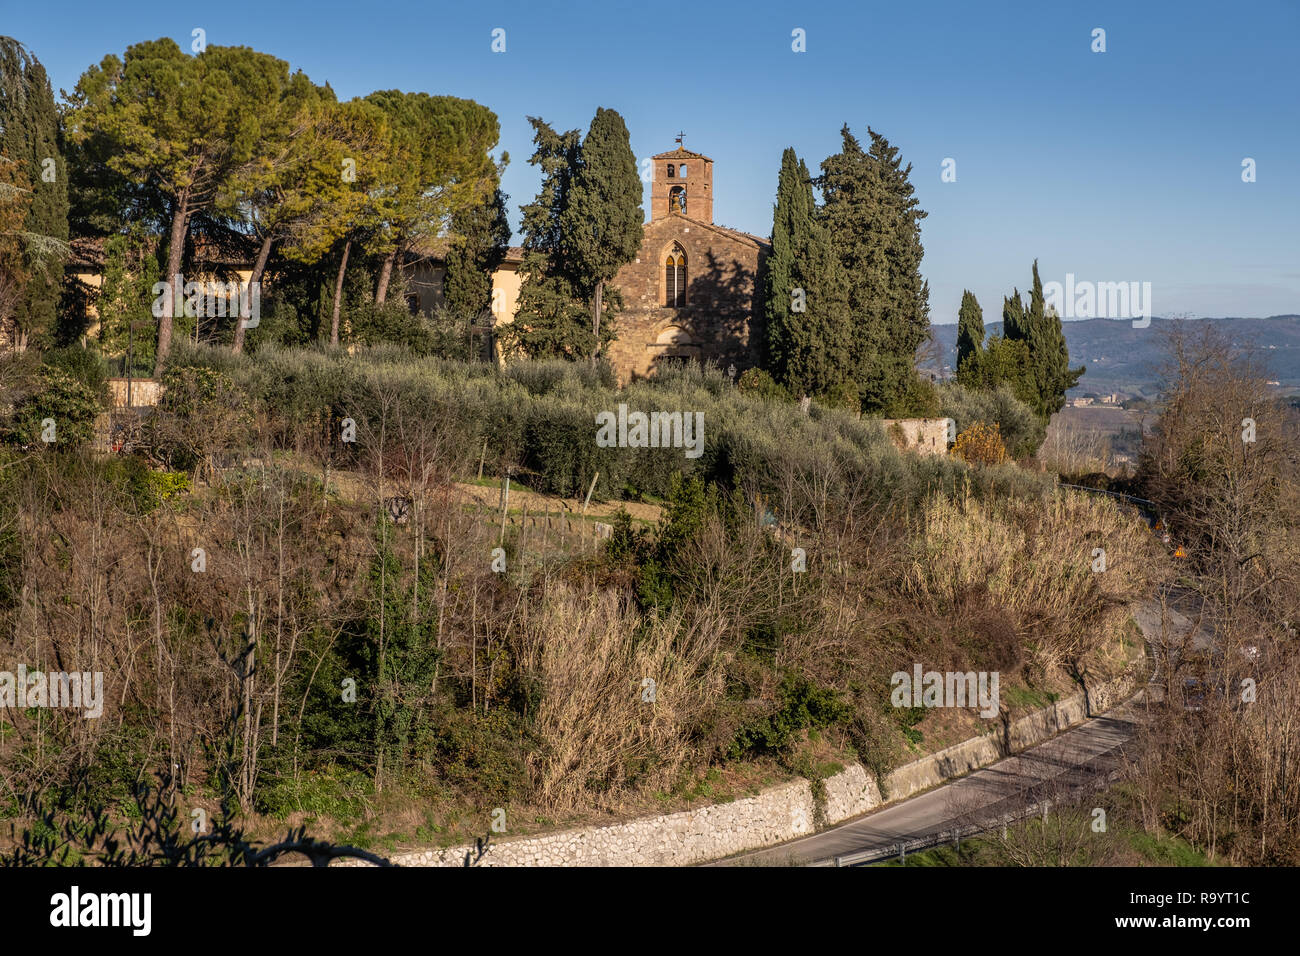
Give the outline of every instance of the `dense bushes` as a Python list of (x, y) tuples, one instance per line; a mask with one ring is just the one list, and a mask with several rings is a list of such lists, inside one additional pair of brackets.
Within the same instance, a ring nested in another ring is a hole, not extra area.
[(88, 445), (93, 440), (95, 419), (101, 410), (100, 399), (94, 389), (58, 365), (42, 365), (36, 373), (34, 389), (16, 402), (12, 418), (3, 433), (6, 442), (26, 448), (52, 447), (61, 450)]
[(993, 391), (972, 390), (950, 381), (939, 388), (942, 415), (954, 419), (959, 434), (977, 422), (997, 425), (1002, 439), (1009, 454), (1017, 460), (1029, 457), (1035, 454), (1046, 437), (1046, 426), (1025, 403), (1018, 399), (1010, 386), (1005, 384)]
[[(238, 358), (217, 350), (184, 351), (178, 347), (177, 362), (190, 366), (206, 364), (229, 375), (236, 390), (248, 396), (251, 410), (264, 413), (273, 444), (305, 451), (318, 448), (329, 419), (353, 418), (358, 425), (357, 454), (379, 438), (398, 393), (406, 405), (420, 407), (450, 441), (480, 454), (486, 442), (486, 463), (497, 475), (509, 469), (536, 490), (568, 497), (582, 496), (597, 471), (596, 498), (666, 498), (673, 474), (696, 475), (707, 482), (741, 488), (747, 496), (775, 494), (791, 474), (831, 468), (832, 491), (868, 487), (878, 501), (917, 507), (934, 489), (952, 491), (972, 480), (978, 494), (992, 478), (970, 477), (960, 463), (941, 458), (922, 460), (895, 451), (878, 422), (836, 409), (813, 405), (805, 412), (791, 402), (755, 400), (754, 381), (735, 388), (719, 369), (675, 365), (653, 381), (639, 381), (620, 391), (613, 387), (609, 368), (559, 362), (518, 362), (502, 370), (488, 364), (467, 364), (413, 356), (403, 349), (373, 348), (354, 355), (264, 348), (254, 357)], [(689, 459), (683, 449), (599, 448), (595, 442), (597, 412), (616, 412), (620, 403), (630, 411), (703, 413), (703, 454)], [(945, 394), (960, 428), (969, 420), (998, 421), (1012, 451), (1027, 454), (1042, 436), (1030, 412), (1009, 395), (971, 395), (959, 389)]]

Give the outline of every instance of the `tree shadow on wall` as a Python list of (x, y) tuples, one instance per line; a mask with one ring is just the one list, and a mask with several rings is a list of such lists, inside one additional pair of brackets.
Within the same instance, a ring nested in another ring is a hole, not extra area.
[[(692, 273), (688, 280), (687, 305), (676, 310), (676, 323), (682, 327), (699, 347), (699, 360), (705, 363), (715, 362), (722, 367), (734, 362), (740, 371), (760, 362), (763, 337), (763, 310), (759, 295), (759, 279), (765, 265), (765, 254), (760, 250), (757, 271), (734, 259), (723, 258), (710, 251), (706, 253), (703, 269), (692, 266)], [(680, 352), (658, 356), (651, 362), (649, 371), (652, 376), (664, 361), (682, 357)]]

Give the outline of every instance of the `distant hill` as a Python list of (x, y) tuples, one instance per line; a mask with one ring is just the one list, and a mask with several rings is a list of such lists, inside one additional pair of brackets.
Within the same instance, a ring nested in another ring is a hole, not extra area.
[[(1154, 318), (1148, 328), (1133, 328), (1131, 320), (1097, 319), (1065, 321), (1063, 326), (1073, 368), (1085, 363), (1088, 370), (1070, 395), (1122, 393), (1129, 396), (1153, 394), (1157, 366), (1163, 361), (1163, 339), (1160, 332), (1171, 320)], [(1300, 315), (1284, 315), (1265, 318), (1215, 318), (1193, 320), (1215, 324), (1237, 346), (1259, 348), (1273, 378), (1285, 389), (1300, 390)], [(933, 325), (943, 356), (941, 364), (955, 368), (957, 324)], [(986, 333), (1000, 332), (1002, 322), (986, 323)]]

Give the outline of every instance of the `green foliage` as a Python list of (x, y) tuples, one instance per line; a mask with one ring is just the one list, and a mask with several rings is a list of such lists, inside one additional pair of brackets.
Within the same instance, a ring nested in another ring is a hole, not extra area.
[(985, 332), (981, 308), (973, 293), (968, 290), (964, 290), (958, 317), (957, 352), (956, 373), (959, 381), (965, 385), (981, 364)]
[(728, 748), (727, 756), (734, 761), (749, 756), (777, 754), (788, 749), (803, 732), (825, 728), (846, 721), (851, 715), (850, 707), (834, 689), (819, 687), (802, 675), (787, 672), (779, 688), (776, 708), (762, 717), (751, 720), (738, 729)]
[(490, 154), (499, 139), (499, 123), (495, 113), (472, 100), (387, 89), (370, 94), (366, 100), (380, 109), (391, 135), (388, 150), (379, 158), (381, 187), (376, 197), (376, 225), (367, 247), (386, 258), (375, 300), (383, 305), (396, 256), (439, 237), (447, 221), (478, 204), (496, 185), (499, 174)]
[(392, 865), (386, 860), (364, 851), (308, 838), (304, 827), (292, 830), (278, 843), (266, 846), (250, 840), (236, 823), (232, 802), (224, 801), (204, 834), (194, 834), (188, 814), (182, 818), (171, 776), (163, 772), (156, 785), (147, 780), (135, 780), (129, 800), (120, 804), (106, 803), (92, 782), (83, 777), (73, 787), (39, 795), (26, 801), (23, 810), (34, 822), (23, 831), (17, 844), (0, 855), (0, 866), (79, 866), (128, 867), (268, 866), (290, 852), (304, 855), (315, 865), (327, 866), (336, 857), (358, 857), (377, 865)]
[(919, 275), (923, 249), (920, 239), (920, 221), (925, 218), (909, 180), (911, 166), (903, 167), (897, 148), (869, 127), (872, 147), (865, 152), (846, 125), (842, 130), (842, 151), (821, 163), (822, 175), (817, 181), (824, 199), (817, 218), (824, 225), (849, 283), (848, 302), (854, 325), (847, 376), (859, 385), (864, 412), (880, 413), (894, 406), (910, 387), (916, 349), (924, 342), (929, 328), (929, 288)]
[(941, 400), (936, 386), (930, 381), (914, 373), (909, 379), (905, 380), (905, 389), (892, 400), (885, 410), (886, 417), (897, 418), (932, 418), (939, 417), (941, 413)]
[(766, 306), (767, 363), (777, 378), (791, 394), (821, 396), (834, 390), (841, 401), (847, 394), (844, 378), (852, 372), (850, 360), (853, 326), (849, 308), (849, 283), (833, 247), (831, 233), (817, 220), (811, 180), (806, 166), (789, 147), (783, 154), (774, 213), (772, 251), (766, 262), (764, 298)]
[(360, 656), (366, 683), (379, 689), (370, 706), (372, 725), (372, 752), (377, 759), (375, 775), (393, 774), (407, 765), (413, 756), (429, 747), (434, 725), (430, 709), (432, 684), (441, 653), (436, 647), (435, 632), (437, 621), (436, 607), (426, 606), (423, 614), (412, 613), (412, 598), (415, 587), (429, 594), (436, 586), (436, 562), (427, 562), (421, 569), (419, 580), (406, 571), (394, 546), (392, 521), (385, 515), (377, 519), (373, 536), (375, 551), (368, 570), (369, 593), (364, 605), (364, 619), (352, 622), (353, 633), (361, 639)]
[[(190, 219), (214, 208), (228, 179), (254, 159), (277, 114), (264, 106), (278, 102), (288, 79), (288, 63), (245, 47), (209, 46), (195, 57), (187, 56), (169, 37), (131, 45), (121, 59), (111, 54), (83, 74), (71, 96), (68, 126), (70, 141), (100, 162), (122, 188), (118, 205), (130, 205), (143, 191), (169, 212), (168, 277), (181, 271), (183, 248)], [(172, 338), (172, 317), (168, 309), (160, 320), (156, 360), (160, 371)]]
[(768, 400), (790, 401), (791, 397), (788, 390), (777, 382), (766, 370), (755, 367), (751, 367), (740, 374), (737, 380), (737, 389), (743, 393)]
[(79, 347), (74, 346), (54, 349), (46, 352), (42, 357), (43, 364), (49, 367), (60, 369), (87, 387), (98, 402), (106, 404), (108, 397), (108, 374), (103, 361), (97, 353)]
[[(30, 189), (21, 229), (24, 287), (13, 317), (19, 338), (36, 345), (44, 345), (55, 333), (57, 307), (63, 282), (63, 266), (69, 252), (67, 167), (60, 147), (59, 116), (44, 66), (14, 38), (0, 36), (0, 155), (18, 164)], [(54, 160), (53, 179), (43, 174), (48, 159)]]
[(1052, 310), (1046, 310), (1036, 259), (1032, 271), (1033, 280), (1028, 308), (1021, 301), (1018, 289), (1004, 301), (1003, 322), (1003, 338), (1009, 342), (1022, 344), (1025, 351), (991, 360), (997, 367), (991, 370), (986, 380), (994, 386), (1009, 381), (1045, 423), (1064, 406), (1066, 391), (1074, 386), (1085, 371), (1085, 366), (1070, 370), (1068, 350), (1059, 316)]
[[(599, 141), (592, 144), (600, 162), (591, 174), (583, 174), (583, 144), (578, 129), (558, 133), (540, 118), (530, 117), (536, 149), (529, 162), (542, 170), (542, 186), (534, 202), (522, 207), (523, 259), (520, 268), (522, 280), (515, 320), (503, 328), (501, 341), (506, 352), (518, 352), (533, 358), (585, 358), (603, 351), (616, 334), (612, 316), (623, 304), (616, 288), (605, 289), (598, 343), (594, 330), (593, 295), (611, 260), (605, 260), (592, 248), (591, 235), (584, 231), (579, 249), (574, 247), (566, 230), (573, 225), (575, 200), (596, 211), (604, 201), (610, 205), (597, 215), (621, 256), (630, 242), (629, 205), (633, 198), (623, 165), (632, 155), (625, 143), (626, 129), (617, 113), (601, 110), (593, 121), (592, 132), (600, 132)], [(638, 178), (635, 185), (636, 233), (639, 238), (641, 185)], [(634, 158), (630, 170), (636, 179)], [(624, 261), (631, 261), (635, 250)]]
[(828, 407), (841, 409), (855, 414), (859, 412), (861, 407), (861, 399), (860, 390), (855, 382), (847, 380), (835, 383), (822, 397), (823, 403)]
[(1033, 410), (1016, 396), (1009, 385), (1005, 384), (992, 391), (968, 389), (957, 383), (947, 383), (939, 388), (942, 415), (954, 419), (957, 432), (962, 432), (977, 422), (996, 424), (1010, 457), (1018, 459), (1029, 457), (1036, 453), (1046, 436), (1046, 426)]
[[(578, 168), (573, 175), (567, 204), (560, 214), (559, 224), (572, 265), (575, 288), (581, 293), (593, 296), (593, 321), (597, 330), (602, 323), (603, 299), (606, 283), (613, 279), (620, 267), (634, 260), (641, 246), (643, 235), (641, 200), (643, 191), (624, 119), (615, 111), (598, 107), (580, 151)], [(600, 336), (593, 331), (593, 340), (600, 342)]]
[(505, 802), (525, 795), (529, 779), (526, 761), (530, 746), (530, 736), (522, 718), (510, 710), (498, 708), (481, 714), (461, 708), (447, 707), (437, 715), (429, 756), (439, 768), (442, 778), (462, 792), (486, 800)]
[(212, 458), (219, 450), (242, 443), (252, 423), (252, 416), (247, 407), (247, 396), (226, 373), (206, 366), (172, 364), (161, 378), (164, 391), (154, 414), (148, 421), (146, 428), (147, 442), (155, 459), (172, 469), (194, 472), (212, 468)]
[(55, 426), (55, 441), (48, 446), (62, 451), (89, 444), (93, 438), (95, 419), (102, 409), (95, 392), (87, 385), (58, 366), (43, 365), (38, 372), (36, 390), (16, 403), (10, 424), (3, 434), (5, 442), (28, 448), (45, 448), (42, 438), (45, 420), (52, 419)]
[[(104, 355), (126, 354), (129, 343), (136, 368), (153, 369), (156, 348), (151, 311), (154, 299), (153, 288), (160, 276), (160, 268), (156, 256), (156, 239), (148, 234), (142, 224), (132, 223), (125, 232), (109, 236), (104, 243), (104, 265), (101, 284), (94, 296), (95, 307), (99, 315), (98, 344)], [(143, 323), (132, 333), (128, 326), (132, 323)]]
[(447, 268), (444, 289), (444, 303), (451, 316), (488, 324), (491, 319), (492, 274), (504, 259), (511, 234), (506, 212), (506, 195), (497, 187), (487, 199), (462, 211), (452, 219), (453, 246), (447, 256)]

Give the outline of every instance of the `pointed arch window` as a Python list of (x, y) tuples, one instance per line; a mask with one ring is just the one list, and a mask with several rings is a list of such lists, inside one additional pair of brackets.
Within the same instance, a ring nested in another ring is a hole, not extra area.
[(686, 301), (687, 266), (685, 253), (680, 244), (674, 243), (672, 250), (668, 253), (665, 263), (665, 297), (664, 302), (666, 307), (674, 308), (685, 307)]

